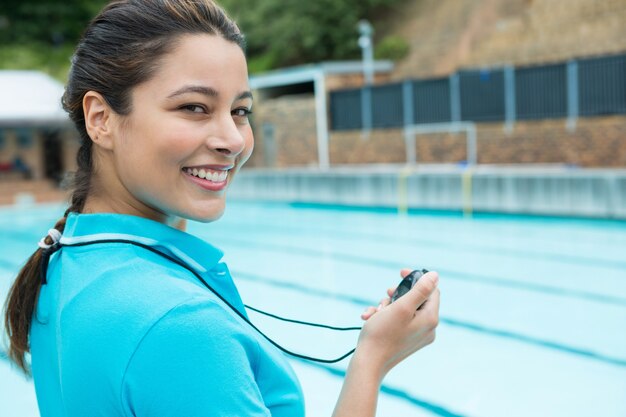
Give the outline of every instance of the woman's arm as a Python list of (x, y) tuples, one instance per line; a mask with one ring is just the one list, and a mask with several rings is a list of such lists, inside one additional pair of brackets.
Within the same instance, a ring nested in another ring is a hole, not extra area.
[[(363, 314), (367, 321), (361, 332), (355, 353), (349, 365), (341, 393), (332, 417), (375, 417), (380, 386), (385, 375), (396, 365), (416, 351), (433, 342), (435, 337), (435, 329), (438, 323), (439, 306), (438, 275), (434, 272), (429, 272), (422, 277), (410, 291), (391, 305), (386, 299), (379, 311)], [(402, 270), (402, 276), (408, 275), (409, 270)], [(417, 308), (424, 303), (418, 311)]]

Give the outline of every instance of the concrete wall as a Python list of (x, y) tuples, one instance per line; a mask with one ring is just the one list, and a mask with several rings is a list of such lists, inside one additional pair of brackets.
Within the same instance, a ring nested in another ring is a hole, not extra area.
[[(575, 130), (569, 130), (565, 119), (551, 119), (535, 121), (518, 121), (510, 131), (501, 123), (477, 123), (477, 146), (478, 162), (484, 164), (569, 164), (584, 167), (607, 167), (626, 168), (626, 117), (622, 116), (579, 118)], [(314, 102), (311, 95), (300, 95), (264, 101), (255, 106), (254, 127), (256, 143), (255, 150), (249, 165), (256, 167), (301, 167), (316, 166), (318, 161), (316, 135)], [(369, 163), (404, 163), (406, 159), (406, 149), (402, 129), (375, 129), (365, 138), (360, 130), (330, 132), (329, 147), (331, 165)], [(456, 163), (467, 159), (465, 133), (455, 134), (420, 134), (416, 138), (417, 163)], [(274, 126), (274, 136), (272, 148), (268, 148), (267, 138), (263, 129), (264, 122)]]
[[(255, 150), (248, 163), (248, 166), (265, 167), (316, 166), (318, 162), (315, 108), (315, 102), (312, 94), (284, 96), (278, 99), (262, 100), (254, 106), (253, 126), (255, 138)], [(268, 132), (266, 125), (273, 125), (273, 132)]]
[[(565, 119), (550, 119), (538, 121), (517, 122), (509, 133), (502, 123), (485, 123), (477, 124), (477, 147), (478, 163), (487, 164), (569, 164), (584, 167), (607, 167), (626, 168), (626, 116), (611, 116), (613, 117), (579, 118), (575, 131), (568, 130)], [(339, 164), (365, 162), (406, 162), (406, 151), (402, 129), (379, 129), (372, 132), (369, 140), (363, 140), (361, 131), (333, 132), (330, 139), (331, 163)], [(465, 133), (451, 133), (416, 135), (417, 162), (427, 163), (453, 163), (467, 160)]]
[(229, 192), (229, 198), (244, 200), (254, 200), (382, 207), (407, 207), (411, 209), (464, 210), (469, 211), (626, 219), (626, 170), (587, 170), (558, 167), (543, 167), (527, 168), (482, 166), (470, 171), (454, 166), (423, 166), (409, 169), (400, 165), (382, 165), (368, 168), (349, 167), (339, 168), (324, 172), (308, 169), (271, 170), (245, 169), (239, 173)]

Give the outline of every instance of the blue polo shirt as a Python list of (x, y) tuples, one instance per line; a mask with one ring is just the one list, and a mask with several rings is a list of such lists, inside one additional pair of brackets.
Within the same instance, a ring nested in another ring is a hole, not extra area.
[[(284, 355), (259, 335), (216, 296), (204, 287), (190, 271), (151, 251), (131, 244), (111, 242), (84, 246), (65, 246), (51, 257), (46, 284), (42, 287), (30, 334), (33, 376), (41, 417), (142, 416), (199, 416), (304, 416), (304, 405), (300, 386)], [(65, 245), (101, 239), (125, 239), (140, 242), (182, 261), (199, 274), (231, 304), (245, 315), (244, 307), (226, 265), (221, 262), (222, 252), (198, 238), (160, 223), (135, 216), (112, 214), (69, 214), (62, 240)]]

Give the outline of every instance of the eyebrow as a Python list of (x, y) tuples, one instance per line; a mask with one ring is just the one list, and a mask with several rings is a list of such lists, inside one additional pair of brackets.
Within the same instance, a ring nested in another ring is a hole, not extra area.
[[(177, 90), (171, 94), (166, 98), (170, 99), (187, 93), (197, 93), (213, 98), (219, 97), (219, 92), (216, 90), (210, 87), (194, 85), (189, 85), (181, 88)], [(244, 91), (237, 96), (236, 100), (240, 100), (248, 98), (253, 99), (252, 91)]]

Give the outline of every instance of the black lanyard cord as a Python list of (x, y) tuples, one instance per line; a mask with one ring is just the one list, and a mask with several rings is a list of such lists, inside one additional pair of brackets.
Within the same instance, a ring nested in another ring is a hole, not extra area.
[[(298, 358), (321, 363), (336, 363), (350, 356), (357, 349), (354, 349), (335, 359), (323, 359), (311, 357), (293, 352), (279, 345), (266, 335), (258, 328), (244, 315), (204, 280), (201, 275), (194, 270), (189, 266), (180, 260), (143, 243), (124, 239), (104, 239), (98, 240), (66, 244), (58, 242), (49, 248), (44, 250), (41, 260), (41, 277), (42, 285), (46, 284), (46, 279), (49, 257), (55, 252), (65, 246), (70, 247), (77, 247), (105, 243), (122, 243), (137, 246), (152, 252), (178, 265), (192, 273), (203, 285), (215, 295), (243, 320), (270, 343), (281, 351), (287, 354)], [(284, 318), (273, 314), (262, 311), (247, 305), (243, 305), (247, 308), (256, 312), (282, 321), (304, 325), (329, 329), (339, 331), (350, 331), (361, 330), (361, 327), (337, 327)]]
[(363, 327), (338, 327), (316, 323), (309, 322), (290, 319), (275, 315), (255, 308), (249, 305), (245, 304), (243, 305), (248, 309), (258, 313), (278, 320), (307, 326), (323, 328), (332, 330), (337, 331), (360, 331)]

